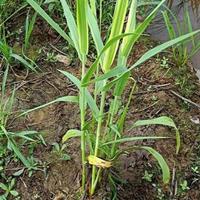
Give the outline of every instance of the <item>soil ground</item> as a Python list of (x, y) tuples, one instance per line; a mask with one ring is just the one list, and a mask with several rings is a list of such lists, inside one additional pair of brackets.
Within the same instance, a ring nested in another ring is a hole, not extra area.
[[(177, 157), (175, 153), (175, 139), (146, 142), (144, 143), (154, 147), (166, 158), (172, 172), (174, 172), (174, 180), (167, 186), (162, 184), (162, 180), (161, 173), (154, 159), (144, 152), (135, 151), (126, 155), (121, 156), (114, 170), (125, 182), (118, 185), (118, 198), (122, 200), (146, 200), (165, 199), (196, 200), (200, 199), (200, 174), (193, 171), (193, 167), (200, 167), (200, 127), (199, 123), (200, 115), (200, 109), (190, 103), (183, 101), (179, 95), (186, 96), (181, 92), (185, 89), (188, 89), (187, 99), (188, 99), (200, 105), (200, 85), (190, 66), (184, 73), (187, 73), (188, 83), (182, 90), (177, 83), (181, 77), (174, 75), (179, 69), (174, 65), (169, 51), (153, 58), (133, 72), (133, 76), (137, 83), (137, 90), (132, 98), (127, 121), (125, 134), (130, 136), (141, 135), (161, 135), (165, 134), (172, 137), (175, 135), (175, 130), (157, 126), (141, 128), (136, 130), (128, 131), (130, 125), (139, 119), (144, 119), (166, 115), (172, 117), (176, 123), (181, 133), (181, 150)], [(46, 146), (41, 144), (34, 146), (33, 155), (41, 164), (41, 171), (34, 171), (30, 178), (26, 172), (17, 179), (17, 190), (20, 194), (22, 200), (48, 200), (52, 199), (56, 200), (63, 199), (70, 200), (81, 199), (80, 194), (80, 181), (81, 177), (80, 154), (80, 145), (79, 140), (73, 139), (67, 145), (66, 152), (72, 159), (68, 161), (61, 161), (59, 157), (54, 153), (52, 144), (56, 142), (60, 143), (63, 135), (70, 129), (75, 128), (79, 129), (79, 111), (76, 105), (65, 103), (57, 103), (40, 110), (31, 113), (24, 117), (10, 119), (8, 129), (16, 131), (25, 130), (35, 130), (43, 133), (43, 136), (46, 142)], [(38, 73), (28, 72), (19, 66), (14, 66), (9, 78), (8, 86), (15, 84), (17, 88), (16, 96), (15, 109), (17, 111), (33, 108), (53, 100), (59, 97), (69, 95), (74, 95), (78, 93), (78, 89), (56, 70), (59, 69), (66, 70), (80, 78), (80, 63), (72, 57), (70, 63), (53, 62), (45, 59), (44, 53), (38, 57), (38, 65), (42, 71)], [(39, 21), (33, 35), (36, 38), (33, 45), (41, 44), (41, 46), (45, 46), (45, 52), (53, 52), (56, 54), (60, 54), (57, 50), (48, 44), (52, 43), (58, 50), (64, 45), (63, 41), (58, 39), (54, 33), (48, 31), (48, 26), (45, 30), (48, 36), (42, 36), (41, 27), (43, 27)], [(137, 44), (133, 53), (130, 57), (130, 64), (136, 60), (146, 51), (156, 44), (148, 39), (144, 39)], [(93, 199), (98, 200), (109, 199), (110, 188), (104, 180), (102, 185), (100, 185), (96, 195)], [(11, 162), (6, 168), (7, 175), (12, 174), (16, 168), (19, 169), (22, 165)], [(143, 178), (146, 171), (153, 175), (152, 180), (149, 182)], [(164, 55), (168, 60), (169, 66), (161, 66)], [(127, 88), (123, 97), (126, 101), (131, 88)], [(182, 188), (180, 184), (187, 180), (187, 189)], [(128, 147), (132, 144), (124, 144), (122, 148)], [(23, 150), (25, 154), (28, 152), (28, 147)], [(36, 49), (41, 48), (36, 45)], [(109, 99), (107, 101), (109, 105)]]

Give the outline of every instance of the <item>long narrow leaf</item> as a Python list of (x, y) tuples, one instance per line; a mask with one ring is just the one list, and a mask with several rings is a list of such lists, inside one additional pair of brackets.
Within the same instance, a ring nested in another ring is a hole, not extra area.
[(11, 56), (12, 57), (19, 61), (20, 62), (26, 67), (32, 70), (33, 71), (37, 72), (35, 68), (22, 57), (19, 55), (12, 53)]
[(38, 3), (37, 3), (33, 0), (27, 0), (27, 1), (33, 8), (36, 12), (38, 12), (41, 16), (42, 17), (50, 24), (52, 28), (60, 34), (60, 36), (62, 36), (67, 42), (73, 46), (74, 46), (73, 41), (71, 39), (65, 32), (51, 17), (40, 7)]
[[(88, 6), (87, 12), (87, 16), (90, 29), (92, 35), (96, 48), (98, 55), (99, 56), (103, 48), (104, 47), (103, 42), (101, 38), (100, 30), (99, 29), (98, 24), (94, 15), (92, 15), (92, 12), (90, 7)], [(102, 55), (101, 59), (101, 63), (102, 63), (103, 57)]]
[[(116, 4), (115, 9), (112, 26), (110, 35), (108, 41), (109, 41), (115, 37), (116, 36), (121, 34), (122, 32), (125, 18), (128, 6), (128, 0), (117, 0)], [(102, 69), (104, 72), (108, 72), (109, 71), (112, 64), (114, 60), (116, 53), (118, 49), (119, 44), (119, 40), (117, 40), (116, 43), (112, 44), (106, 52), (105, 55)]]
[[(199, 33), (200, 33), (200, 30), (198, 30), (191, 33), (186, 34), (177, 38), (166, 42), (160, 45), (159, 45), (145, 53), (136, 63), (129, 68), (128, 67), (127, 71), (122, 74), (121, 73), (117, 74), (120, 75), (115, 79), (112, 82), (114, 83), (118, 81), (123, 75), (129, 71), (130, 71), (135, 68), (138, 67), (145, 62), (157, 54), (172, 46), (181, 42)], [(86, 78), (86, 80), (90, 80), (91, 76), (89, 73)], [(117, 76), (116, 73), (115, 76)], [(111, 82), (110, 84), (112, 84)]]
[(79, 44), (81, 53), (83, 57), (82, 59), (84, 59), (88, 52), (88, 23), (87, 16), (88, 0), (78, 0), (76, 1), (77, 13), (77, 24), (79, 40)]
[(139, 120), (135, 123), (133, 125), (131, 128), (131, 129), (139, 126), (154, 125), (159, 125), (168, 126), (174, 128), (176, 132), (176, 140), (177, 144), (176, 149), (176, 153), (178, 154), (180, 147), (180, 135), (179, 131), (174, 122), (171, 118), (164, 116), (160, 117), (151, 119), (143, 120)]
[(119, 139), (117, 140), (104, 143), (102, 146), (113, 144), (120, 143), (130, 142), (134, 141), (147, 140), (162, 139), (169, 139), (169, 137), (165, 137), (153, 136), (138, 136), (134, 137), (130, 137)]
[(94, 74), (94, 72), (95, 72), (97, 68), (101, 58), (105, 52), (110, 46), (118, 41), (123, 38), (131, 35), (132, 34), (136, 34), (134, 33), (126, 33), (128, 34), (124, 34), (118, 35), (110, 40), (110, 41), (107, 42), (104, 47), (101, 51), (99, 55), (95, 61), (89, 69), (85, 76), (84, 77), (82, 81), (82, 86), (87, 86), (89, 84), (90, 80)]
[(66, 17), (67, 22), (70, 32), (71, 39), (72, 39), (76, 50), (80, 58), (81, 54), (79, 46), (79, 42), (78, 42), (79, 40), (77, 26), (75, 20), (71, 11), (66, 1), (67, 0), (60, 0), (61, 2), (64, 13), (65, 19)]
[(159, 153), (154, 149), (150, 147), (144, 146), (140, 147), (138, 147), (145, 150), (149, 152), (158, 162), (161, 168), (163, 176), (163, 182), (166, 184), (168, 184), (170, 180), (170, 171), (168, 165), (162, 155)]
[(149, 25), (154, 18), (156, 14), (156, 13), (165, 1), (166, 0), (162, 0), (160, 3), (151, 13), (141, 24), (139, 24), (135, 31), (136, 34), (131, 36), (130, 36), (128, 41), (124, 46), (122, 50), (120, 52), (124, 58), (128, 58), (128, 56), (133, 46), (138, 39), (143, 33)]
[[(97, 118), (98, 120), (99, 114), (99, 110), (93, 98), (87, 89), (86, 90), (86, 100), (90, 108), (94, 114), (96, 120)], [(67, 77), (70, 81), (74, 83), (79, 90), (81, 89), (81, 84), (80, 80), (71, 74), (65, 71), (59, 70), (57, 71), (59, 71)]]
[(20, 116), (23, 115), (27, 114), (36, 110), (41, 109), (50, 105), (55, 104), (53, 103), (63, 102), (78, 103), (79, 101), (77, 96), (63, 96), (65, 97), (60, 97), (52, 101), (37, 107), (32, 109), (30, 109), (22, 113)]

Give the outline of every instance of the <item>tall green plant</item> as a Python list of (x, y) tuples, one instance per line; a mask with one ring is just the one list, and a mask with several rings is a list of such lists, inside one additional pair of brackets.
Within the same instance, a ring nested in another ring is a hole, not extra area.
[[(111, 27), (111, 32), (105, 44), (103, 43), (99, 26), (96, 18), (91, 8), (86, 0), (76, 0), (76, 20), (74, 19), (73, 14), (65, 0), (61, 0), (62, 5), (69, 29), (69, 35), (63, 31), (57, 23), (33, 0), (26, 0), (52, 27), (76, 49), (82, 64), (82, 73), (81, 80), (68, 72), (59, 70), (63, 74), (72, 82), (75, 84), (80, 91), (78, 97), (63, 97), (45, 105), (57, 102), (63, 98), (71, 102), (71, 98), (78, 100), (81, 113), (81, 126), (80, 130), (69, 130), (64, 136), (62, 142), (65, 142), (74, 137), (81, 137), (82, 167), (82, 188), (85, 189), (86, 177), (86, 161), (92, 166), (92, 178), (90, 186), (90, 195), (93, 195), (103, 173), (110, 172), (105, 170), (115, 165), (115, 160), (125, 151), (118, 145), (125, 142), (153, 139), (167, 139), (168, 137), (149, 136), (127, 137), (124, 134), (124, 125), (128, 111), (132, 95), (135, 90), (135, 82), (131, 77), (131, 71), (158, 53), (173, 45), (177, 44), (185, 40), (198, 33), (199, 31), (193, 32), (177, 38), (156, 47), (147, 52), (131, 66), (127, 66), (127, 60), (130, 53), (135, 44), (156, 15), (157, 12), (166, 0), (162, 0), (142, 23), (137, 23), (136, 16), (137, 0), (132, 0), (130, 5), (128, 0), (116, 0), (115, 10)], [(146, 120), (140, 120), (133, 124), (131, 129), (139, 126), (154, 125), (161, 125), (175, 128), (177, 145), (176, 146), (176, 153), (179, 153), (180, 143), (180, 137), (179, 132), (175, 124), (171, 118), (163, 116), (154, 119)], [(151, 154), (158, 162), (162, 170), (164, 183), (168, 183), (170, 178), (170, 171), (168, 166), (161, 154), (151, 147), (145, 146), (135, 146), (130, 149), (135, 149), (144, 150)], [(88, 25), (95, 44), (97, 53), (97, 58), (86, 72), (85, 66), (89, 45), (88, 38)], [(133, 87), (131, 90), (129, 98), (126, 104), (121, 99), (127, 84), (133, 82)], [(108, 99), (107, 97), (108, 91), (112, 94), (109, 111), (105, 111), (105, 105)], [(92, 94), (89, 92), (88, 88), (91, 84), (95, 88)], [(119, 115), (120, 104), (125, 106), (123, 112)], [(86, 119), (86, 113), (91, 113), (92, 119)], [(39, 108), (35, 108), (24, 113), (25, 114)], [(109, 180), (113, 180), (111, 175), (108, 174)], [(128, 16), (128, 20), (126, 24), (126, 16)], [(115, 60), (119, 60), (115, 66)], [(39, 107), (41, 109), (44, 105)]]
[[(169, 37), (171, 40), (175, 38), (184, 34), (186, 33), (184, 32), (192, 32), (193, 30), (190, 15), (187, 9), (185, 7), (184, 12), (184, 16), (183, 21), (178, 20), (178, 19), (173, 13), (168, 11), (164, 11), (163, 14), (164, 19), (168, 33)], [(173, 58), (176, 63), (178, 67), (182, 67), (186, 66), (187, 63), (190, 58), (197, 53), (200, 48), (200, 43), (199, 39), (193, 36), (192, 37), (187, 40), (187, 41), (182, 43), (182, 44), (172, 46), (173, 54)]]

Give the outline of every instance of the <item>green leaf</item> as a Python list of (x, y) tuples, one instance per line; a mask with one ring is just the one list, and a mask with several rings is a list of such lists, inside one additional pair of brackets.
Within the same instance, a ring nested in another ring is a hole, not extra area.
[(161, 117), (145, 120), (139, 120), (135, 123), (133, 125), (131, 128), (131, 129), (139, 126), (152, 125), (159, 125), (168, 126), (174, 128), (176, 132), (176, 143), (177, 141), (176, 150), (177, 155), (180, 149), (180, 135), (179, 131), (174, 122), (172, 119), (166, 116), (163, 116)]
[(128, 34), (123, 34), (116, 36), (107, 42), (101, 51), (99, 55), (95, 61), (89, 69), (84, 77), (82, 81), (82, 86), (84, 86), (84, 87), (88, 85), (90, 81), (90, 80), (94, 74), (94, 72), (95, 72), (97, 68), (99, 63), (102, 56), (105, 52), (111, 45), (115, 43), (119, 40), (125, 37), (129, 36), (133, 34), (136, 34), (134, 33), (126, 33)]
[(131, 128), (134, 128), (139, 126), (152, 125), (160, 125), (169, 126), (174, 128), (177, 129), (177, 128), (173, 120), (170, 118), (166, 116), (164, 116), (160, 117), (151, 119), (143, 120), (139, 120), (134, 123)]
[(130, 142), (135, 141), (146, 140), (161, 139), (169, 139), (169, 137), (165, 137), (153, 136), (139, 136), (137, 137), (129, 137), (120, 139), (113, 141), (107, 142), (102, 145), (103, 146), (111, 144), (120, 143)]
[(128, 36), (128, 41), (124, 44), (123, 49), (121, 49), (120, 53), (121, 53), (123, 57), (128, 58), (128, 56), (133, 46), (138, 39), (143, 33), (154, 18), (156, 13), (161, 6), (165, 1), (166, 0), (162, 0), (158, 6), (154, 9), (142, 23), (138, 25), (135, 31), (136, 34), (129, 37)]
[(12, 149), (15, 154), (26, 167), (29, 168), (30, 167), (30, 163), (28, 161), (23, 155), (20, 151), (16, 144), (15, 143), (15, 142), (9, 139), (8, 142), (8, 146)]
[(72, 130), (68, 130), (66, 134), (62, 137), (62, 143), (63, 143), (72, 138), (79, 137), (81, 137), (82, 133), (81, 131), (74, 129), (70, 129)]
[(60, 0), (61, 2), (64, 13), (65, 19), (66, 17), (67, 22), (70, 32), (71, 40), (72, 38), (76, 51), (77, 51), (80, 58), (81, 54), (79, 46), (79, 40), (77, 26), (75, 20), (66, 0)]
[(2, 183), (0, 183), (0, 188), (5, 191), (7, 191), (7, 189), (8, 189), (6, 185)]
[(65, 97), (60, 97), (55, 100), (52, 101), (37, 107), (32, 109), (30, 109), (22, 113), (20, 116), (27, 114), (36, 110), (41, 109), (52, 104), (60, 102), (67, 102), (74, 103), (78, 103), (79, 101), (77, 96), (63, 96)]
[(96, 0), (90, 0), (91, 10), (92, 10), (91, 14), (95, 16), (96, 16)]
[(128, 69), (126, 67), (120, 66), (118, 67), (116, 67), (112, 69), (106, 73), (100, 76), (96, 79), (95, 80), (95, 81), (99, 81), (111, 78), (126, 71)]
[(8, 148), (14, 152), (15, 154), (26, 167), (28, 168), (30, 167), (30, 163), (28, 161), (23, 155), (20, 151), (16, 144), (15, 145), (15, 141), (9, 138), (9, 136), (7, 130), (2, 126), (0, 127), (4, 134), (7, 138), (8, 142), (7, 143)]
[(79, 40), (79, 44), (81, 53), (84, 58), (83, 58), (84, 60), (88, 52), (88, 44), (89, 46), (88, 37), (88, 23), (87, 16), (88, 0), (77, 0), (76, 3), (77, 11), (76, 16), (77, 14), (77, 24)]
[(3, 98), (5, 94), (6, 87), (7, 77), (8, 77), (9, 65), (7, 65), (6, 69), (3, 76), (2, 87), (2, 94), (1, 98)]
[(42, 17), (50, 24), (52, 28), (60, 34), (60, 36), (62, 36), (67, 42), (73, 46), (74, 46), (73, 42), (70, 37), (66, 34), (64, 30), (62, 30), (62, 29), (48, 14), (40, 7), (38, 3), (37, 3), (33, 0), (27, 0), (28, 3), (32, 6), (34, 10), (40, 14), (41, 16)]
[[(129, 11), (128, 20), (126, 26), (125, 33), (130, 33), (135, 32), (137, 20), (136, 21), (137, 6), (137, 2), (138, 4), (137, 0), (132, 0), (131, 6)], [(125, 38), (124, 38), (121, 45), (119, 53), (120, 54), (122, 50), (123, 50), (126, 45), (127, 44), (131, 42), (130, 40), (132, 37), (130, 36)], [(133, 43), (132, 45), (134, 45)]]
[(117, 96), (121, 96), (125, 88), (129, 78), (131, 74), (129, 71), (128, 73), (126, 73), (117, 81), (114, 91), (114, 95)]
[(13, 176), (21, 176), (23, 173), (25, 169), (23, 167), (22, 169), (17, 171), (14, 173), (13, 172)]
[(198, 34), (200, 31), (200, 30), (196, 30), (198, 31), (195, 31), (191, 33), (186, 34), (182, 36), (178, 37), (175, 39), (169, 41), (157, 46), (157, 47), (154, 48), (145, 53), (134, 65), (129, 68), (129, 70), (131, 70), (137, 67), (152, 57), (166, 49), (170, 47), (187, 39), (193, 36), (194, 35)]
[(10, 135), (11, 133), (13, 137), (15, 137), (22, 138), (29, 141), (35, 142), (35, 140), (30, 137), (33, 136), (36, 134), (38, 134), (38, 132), (36, 131), (21, 131), (23, 132), (12, 133), (14, 132), (9, 132)]
[(119, 131), (117, 126), (115, 125), (111, 125), (110, 127), (116, 134), (120, 139), (121, 137), (121, 133)]
[[(88, 22), (92, 36), (95, 44), (98, 55), (100, 55), (101, 50), (102, 52), (103, 46), (104, 48), (103, 42), (101, 38), (101, 35), (98, 24), (95, 17), (92, 13), (91, 9), (88, 5), (87, 14)], [(103, 59), (103, 57), (102, 59), (103, 55), (101, 58), (101, 64)]]
[[(88, 104), (94, 115), (95, 119), (98, 119), (99, 115), (99, 110), (96, 104), (96, 103), (91, 95), (87, 89), (85, 90), (86, 94), (86, 100)], [(79, 90), (81, 90), (81, 84), (80, 80), (73, 75), (67, 72), (62, 70), (57, 70), (59, 71), (67, 77), (70, 81), (74, 83)]]
[(19, 193), (17, 191), (13, 190), (11, 190), (10, 193), (11, 194), (15, 197), (19, 195)]
[(174, 28), (171, 22), (170, 23), (170, 19), (167, 13), (167, 11), (163, 11), (165, 12), (162, 12), (163, 16), (167, 29), (169, 36), (170, 39), (172, 39), (176, 38), (176, 33)]
[(66, 161), (72, 160), (71, 159), (71, 157), (67, 154), (62, 154), (61, 160)]
[[(114, 13), (111, 29), (111, 32), (108, 41), (112, 40), (114, 37), (121, 34), (123, 29), (125, 19), (128, 6), (128, 0), (117, 0)], [(102, 69), (105, 73), (109, 71), (114, 60), (118, 49), (119, 44), (119, 40), (117, 40), (114, 44), (113, 43), (105, 53)]]
[(129, 105), (130, 105), (133, 94), (135, 92), (136, 86), (136, 82), (137, 81), (133, 80), (134, 83), (130, 92), (128, 100), (124, 109), (123, 110), (123, 111), (119, 118), (117, 122), (118, 127), (120, 132), (123, 132), (125, 122), (129, 107)]
[(35, 68), (30, 64), (22, 57), (16, 54), (13, 54), (12, 52), (11, 57), (12, 57), (19, 61), (20, 62), (26, 67), (32, 70), (33, 71), (37, 72)]
[(144, 146), (140, 147), (138, 147), (145, 150), (149, 152), (158, 162), (161, 168), (163, 176), (163, 182), (166, 184), (168, 184), (170, 180), (170, 171), (168, 165), (162, 155), (152, 148), (151, 147)]
[[(168, 48), (185, 40), (199, 33), (200, 33), (200, 30), (198, 30), (191, 33), (186, 34), (177, 38), (164, 43), (152, 49), (147, 52), (133, 65), (129, 68), (128, 67), (127, 71), (122, 74), (118, 74), (120, 75), (112, 81), (114, 83), (118, 81), (123, 75), (129, 71), (133, 70), (134, 68), (138, 67), (143, 63), (157, 54)], [(87, 79), (92, 78), (90, 77), (92, 76), (88, 75)], [(113, 84), (111, 83), (110, 83), (111, 85)]]

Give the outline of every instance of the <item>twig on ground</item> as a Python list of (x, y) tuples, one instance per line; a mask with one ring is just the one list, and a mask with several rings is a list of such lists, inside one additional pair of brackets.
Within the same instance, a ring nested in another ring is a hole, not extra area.
[(58, 52), (66, 56), (68, 56), (68, 55), (60, 50), (52, 44), (50, 44), (51, 47)]
[(172, 90), (170, 92), (184, 101), (194, 106), (199, 108), (200, 110), (200, 104), (198, 104), (192, 101), (191, 100), (184, 97)]

